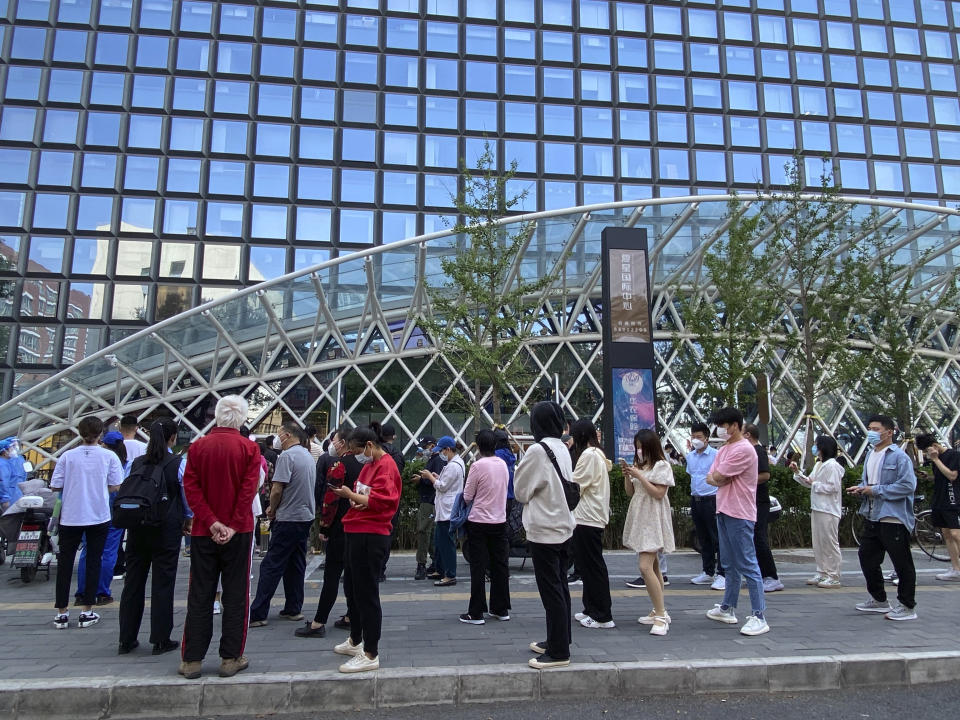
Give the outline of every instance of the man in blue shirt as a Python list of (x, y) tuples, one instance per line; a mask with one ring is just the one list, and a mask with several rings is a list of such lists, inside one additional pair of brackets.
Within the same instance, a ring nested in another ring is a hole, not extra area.
[[(916, 575), (910, 544), (915, 524), (913, 504), (917, 481), (913, 463), (904, 451), (893, 443), (894, 422), (889, 416), (875, 415), (868, 420), (867, 440), (872, 449), (865, 460), (861, 484), (847, 489), (847, 493), (860, 496), (862, 501), (859, 513), (864, 519), (864, 529), (860, 539), (858, 554), (870, 599), (856, 605), (858, 611), (882, 613), (890, 620), (901, 621), (917, 619), (915, 595)], [(881, 566), (882, 561), (888, 553), (898, 578), (898, 603), (893, 607), (888, 603)]]
[(706, 478), (718, 451), (708, 445), (709, 429), (703, 422), (691, 425), (691, 450), (686, 456), (686, 467), (691, 479), (691, 515), (699, 544), (702, 561), (702, 572), (691, 579), (692, 584), (705, 585), (710, 584), (713, 589), (725, 590), (724, 570), (719, 561), (719, 545), (716, 515), (716, 494), (718, 488), (707, 484)]

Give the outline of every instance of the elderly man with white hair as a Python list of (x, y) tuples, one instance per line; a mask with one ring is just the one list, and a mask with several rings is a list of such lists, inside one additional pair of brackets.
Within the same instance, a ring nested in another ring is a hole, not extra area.
[(191, 536), (191, 565), (187, 608), (179, 673), (190, 680), (200, 677), (204, 659), (213, 635), (213, 608), (218, 582), (222, 583), (222, 628), (219, 652), (221, 658), (220, 677), (229, 677), (248, 667), (248, 659), (243, 655), (249, 606), (249, 579), (254, 523), (251, 506), (258, 488), (260, 468), (260, 451), (256, 444), (240, 434), (239, 429), (247, 419), (248, 404), (241, 396), (229, 395), (218, 400), (215, 413), (216, 425), (205, 437), (195, 440), (191, 445), (183, 477), (183, 484), (188, 504), (194, 515)]

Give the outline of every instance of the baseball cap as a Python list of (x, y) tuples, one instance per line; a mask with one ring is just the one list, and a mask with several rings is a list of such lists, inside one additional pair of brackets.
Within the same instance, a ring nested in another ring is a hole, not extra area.
[(123, 436), (120, 432), (116, 431), (109, 431), (103, 436), (102, 441), (105, 444), (115, 444), (123, 441)]
[(382, 426), (381, 431), (382, 436), (385, 438), (396, 437), (396, 431), (395, 427), (391, 424), (387, 424)]
[(436, 444), (436, 439), (432, 436), (426, 435), (421, 437), (419, 443), (421, 447), (425, 446), (429, 444)]
[(444, 449), (456, 449), (456, 442), (452, 437), (448, 436), (442, 436), (437, 442), (437, 449), (441, 450)]

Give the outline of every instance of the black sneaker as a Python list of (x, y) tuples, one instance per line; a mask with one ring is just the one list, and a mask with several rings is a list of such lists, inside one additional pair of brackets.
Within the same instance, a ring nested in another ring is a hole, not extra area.
[(667, 575), (665, 574), (661, 577), (663, 577), (663, 583), (664, 587), (669, 586), (670, 582)]
[(418, 564), (416, 570), (414, 579), (418, 581), (426, 579), (427, 574), (426, 573), (426, 567), (422, 564)]
[(539, 642), (531, 642), (529, 645), (530, 650), (538, 655), (542, 655), (546, 653), (547, 641), (541, 641)]
[(139, 642), (135, 640), (133, 642), (129, 643), (120, 642), (118, 645), (118, 655), (124, 655), (128, 654), (138, 647), (139, 647)]
[(325, 637), (325, 626), (321, 626), (318, 628), (312, 628), (312, 622), (306, 622), (304, 627), (296, 629), (294, 634), (298, 637), (309, 638), (321, 638)]
[(634, 580), (625, 582), (627, 587), (636, 588), (641, 588), (641, 589), (646, 587), (645, 582), (642, 575)]
[(103, 606), (111, 604), (114, 602), (114, 598), (109, 595), (100, 594), (96, 596), (95, 604), (98, 606)]
[(54, 625), (56, 629), (67, 629), (69, 626), (69, 615), (64, 613), (56, 615), (54, 621)]
[(581, 576), (576, 573), (572, 573), (567, 576), (567, 581), (568, 585), (581, 583)]
[(152, 655), (160, 655), (174, 650), (178, 648), (180, 644), (179, 641), (168, 639), (167, 640), (154, 644), (152, 650)]
[(477, 625), (482, 625), (486, 623), (483, 617), (478, 619), (473, 617), (467, 613), (459, 615), (459, 621), (466, 624)]
[(101, 618), (99, 614), (91, 611), (92, 612), (85, 612), (80, 614), (78, 621), (78, 627), (83, 628), (89, 627), (99, 622)]
[(347, 616), (342, 616), (333, 623), (335, 628), (350, 630), (351, 628), (351, 624)]

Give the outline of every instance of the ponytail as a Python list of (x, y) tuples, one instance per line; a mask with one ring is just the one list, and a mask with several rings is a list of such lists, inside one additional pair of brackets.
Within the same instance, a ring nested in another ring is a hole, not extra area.
[(170, 418), (161, 418), (150, 425), (149, 434), (149, 441), (145, 453), (145, 462), (151, 465), (159, 465), (167, 454), (168, 450), (168, 443), (171, 437), (176, 436), (179, 431), (179, 427), (177, 423)]

